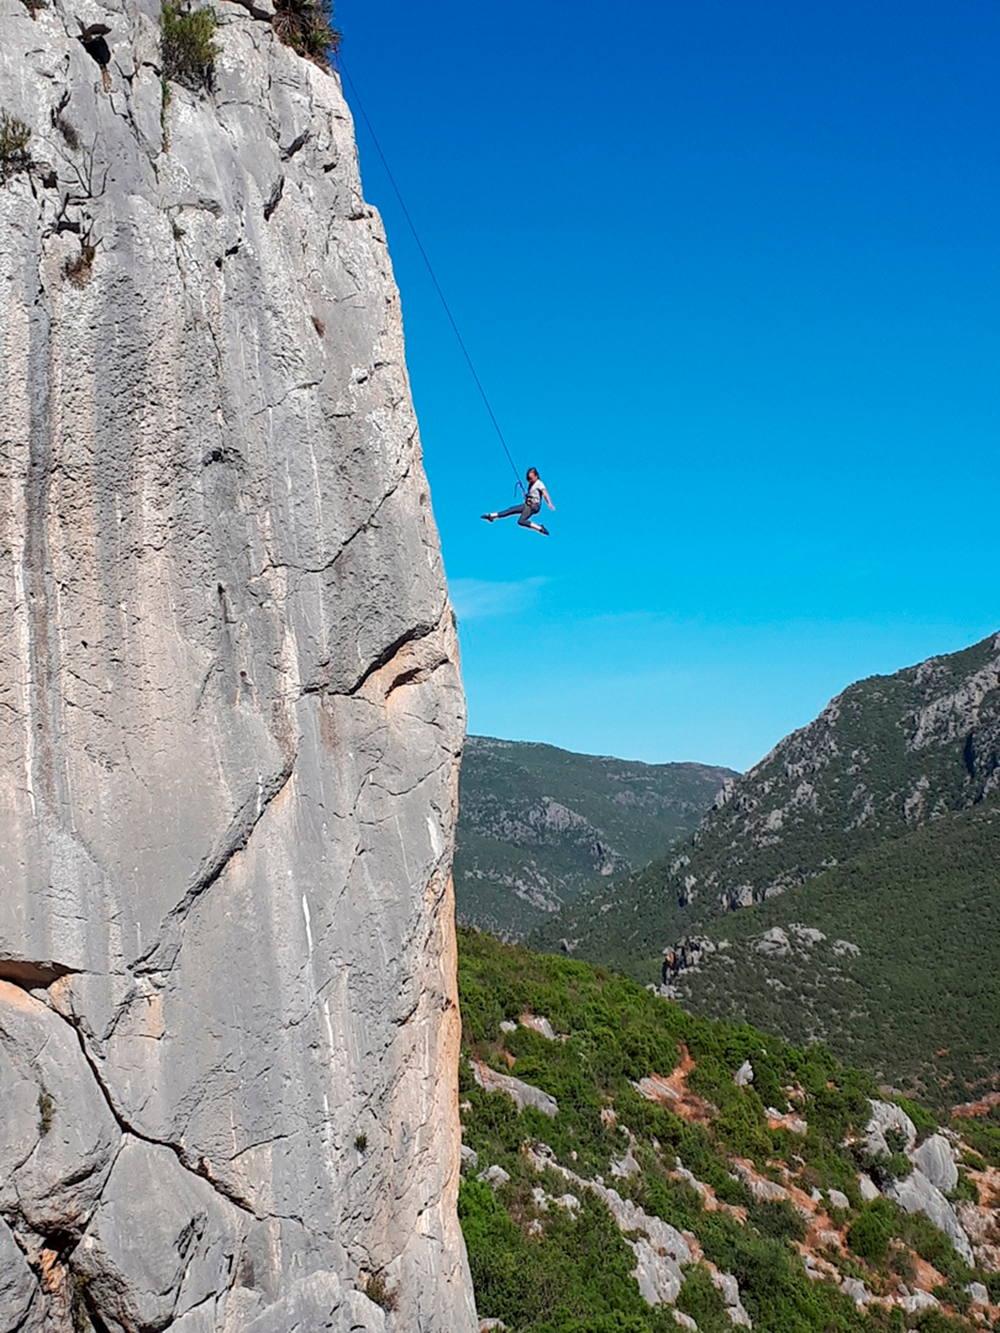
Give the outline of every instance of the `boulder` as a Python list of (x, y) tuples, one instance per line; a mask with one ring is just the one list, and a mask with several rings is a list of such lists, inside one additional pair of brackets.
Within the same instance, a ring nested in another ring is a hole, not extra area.
[(531, 1105), (547, 1116), (554, 1117), (558, 1114), (558, 1103), (555, 1098), (541, 1090), (510, 1075), (500, 1073), (479, 1061), (469, 1060), (475, 1080), (480, 1087), (489, 1092), (502, 1092), (513, 1099), (520, 1111)]
[(990, 1303), (990, 1297), (988, 1289), (983, 1283), (977, 1282), (972, 1282), (966, 1285), (965, 1290), (970, 1297), (973, 1303), (983, 1306), (988, 1306)]
[(940, 1303), (931, 1293), (922, 1290), (918, 1290), (902, 1298), (901, 1306), (908, 1313), (913, 1314), (930, 1309), (939, 1308)]
[(741, 1301), (738, 1282), (734, 1275), (710, 1266), (709, 1270), (712, 1282), (719, 1291), (725, 1304), (727, 1317), (734, 1326), (753, 1328), (752, 1321)]
[(511, 1178), (509, 1174), (498, 1164), (493, 1164), (478, 1175), (477, 1179), (490, 1185), (495, 1190), (509, 1182)]
[(873, 1112), (866, 1128), (866, 1148), (875, 1157), (889, 1155), (891, 1151), (885, 1137), (886, 1131), (892, 1128), (901, 1131), (905, 1138), (905, 1148), (907, 1152), (914, 1146), (917, 1135), (916, 1128), (907, 1114), (897, 1104), (876, 1100), (869, 1100)]
[(558, 1037), (547, 1017), (535, 1015), (530, 1013), (525, 1013), (520, 1016), (520, 1024), (526, 1028), (551, 1041), (558, 1040)]
[(880, 1196), (880, 1191), (870, 1176), (863, 1172), (858, 1174), (858, 1185), (861, 1196), (864, 1201), (869, 1202)]
[(746, 1087), (753, 1083), (754, 1077), (754, 1073), (752, 1065), (749, 1059), (743, 1062), (734, 1075), (734, 1082), (737, 1087)]
[(958, 1181), (958, 1170), (953, 1149), (947, 1138), (939, 1133), (931, 1136), (910, 1152), (909, 1157), (937, 1189), (946, 1194), (954, 1189)]
[(872, 1294), (862, 1282), (854, 1278), (844, 1278), (841, 1289), (860, 1307), (872, 1300)]

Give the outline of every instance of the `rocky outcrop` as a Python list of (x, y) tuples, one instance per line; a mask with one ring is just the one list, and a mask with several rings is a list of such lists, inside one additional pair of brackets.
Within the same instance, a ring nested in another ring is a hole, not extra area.
[(910, 1117), (895, 1103), (871, 1100), (872, 1115), (866, 1128), (865, 1148), (873, 1159), (889, 1159), (893, 1151), (892, 1134), (897, 1136), (913, 1168), (909, 1175), (889, 1180), (882, 1192), (908, 1213), (921, 1213), (947, 1235), (964, 1261), (971, 1266), (975, 1263), (972, 1246), (953, 1206), (943, 1191), (953, 1189), (959, 1177), (949, 1141), (941, 1134), (932, 1135), (917, 1147), (917, 1131)]
[(548, 1116), (555, 1117), (558, 1113), (558, 1103), (555, 1098), (538, 1088), (512, 1076), (497, 1072), (481, 1061), (473, 1059), (470, 1064), (476, 1083), (487, 1092), (502, 1092), (513, 1100), (519, 1111), (531, 1106)]
[[(351, 124), (337, 79), (281, 45), (261, 9), (219, 1), (215, 76), (200, 94), (163, 81), (159, 6), (151, 0), (55, 0), (33, 16), (20, 0), (0, 0), (0, 105), (31, 128), (30, 164), (0, 185), (0, 595), (4, 619), (0, 706), (0, 1324), (27, 1329), (68, 1330), (81, 1301), (107, 1329), (254, 1330), (384, 1329), (388, 1317), (361, 1289), (377, 1274), (394, 1329), (467, 1331), (477, 1326), (455, 1206), (459, 1160), (455, 962), (449, 873), (464, 714), (454, 631), (405, 369), (400, 312), (380, 220), (362, 198)], [(78, 41), (79, 22), (106, 25), (106, 61)]]

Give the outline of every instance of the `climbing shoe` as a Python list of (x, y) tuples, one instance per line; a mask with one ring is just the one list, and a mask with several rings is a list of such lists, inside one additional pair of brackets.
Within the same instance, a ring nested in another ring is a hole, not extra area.
[(543, 524), (537, 524), (537, 531), (543, 535), (550, 535), (549, 531)]
[(480, 516), (484, 520), (492, 523), (495, 519), (497, 515), (494, 513), (486, 513)]

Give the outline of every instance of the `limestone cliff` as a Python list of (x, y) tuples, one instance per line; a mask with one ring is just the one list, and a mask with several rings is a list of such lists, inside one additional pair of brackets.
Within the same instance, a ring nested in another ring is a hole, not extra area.
[[(21, 0), (0, 0), (0, 107), (30, 126), (30, 166), (15, 164), (0, 187), (0, 748), (0, 1329), (288, 1333), (357, 1329), (466, 1333), (476, 1322), (457, 1214), (457, 1019), (450, 867), (464, 710), (453, 625), (405, 368), (400, 310), (379, 218), (362, 197), (351, 122), (337, 79), (279, 43), (262, 5), (217, 4), (219, 53), (210, 91), (163, 90), (158, 0), (53, 0), (33, 17)], [(104, 68), (77, 36), (90, 23), (108, 25)]]

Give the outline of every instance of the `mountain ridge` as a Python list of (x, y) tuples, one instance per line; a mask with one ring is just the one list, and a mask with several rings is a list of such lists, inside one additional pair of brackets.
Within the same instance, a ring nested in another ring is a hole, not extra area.
[[(727, 786), (692, 836), (668, 855), (581, 898), (530, 936), (530, 943), (551, 950), (563, 948), (648, 982), (658, 981), (663, 951), (673, 947), (676, 972), (668, 979), (673, 993), (700, 1012), (736, 1017), (737, 1009), (797, 1040), (822, 1037), (844, 1058), (863, 1059), (886, 1078), (940, 1099), (962, 1100), (999, 1085), (1000, 1033), (986, 1017), (1000, 1002), (986, 983), (1000, 965), (994, 927), (995, 808), (1000, 790), (1000, 636), (992, 635), (966, 649), (852, 684), (832, 700), (813, 722), (784, 738), (760, 763)], [(916, 1028), (928, 1041), (922, 1053), (902, 1039), (904, 1006), (916, 1004), (923, 1015)], [(870, 1008), (877, 1029), (895, 1033), (882, 1059), (857, 1018)], [(984, 1006), (967, 1042), (962, 1001), (975, 993)], [(912, 976), (925, 976), (924, 992), (940, 1002), (928, 1012), (911, 987)], [(883, 933), (877, 940), (865, 922), (865, 910), (879, 912)], [(808, 945), (796, 927), (829, 938)], [(763, 935), (776, 928), (787, 938), (769, 942)], [(794, 986), (805, 987), (803, 1003), (795, 1003)]]
[(653, 765), (606, 756), (586, 755), (544, 744), (467, 736), (460, 782), (460, 808), (455, 867), (458, 919), (508, 938), (520, 938), (561, 907), (570, 903), (589, 885), (642, 864), (692, 829), (733, 770), (691, 762)]

